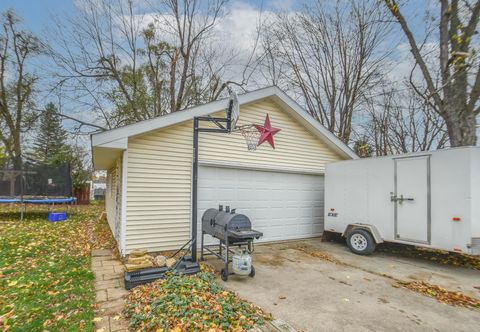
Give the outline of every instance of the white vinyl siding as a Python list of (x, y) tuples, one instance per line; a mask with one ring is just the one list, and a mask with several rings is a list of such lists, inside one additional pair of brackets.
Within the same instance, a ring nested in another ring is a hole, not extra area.
[[(290, 168), (324, 172), (325, 163), (342, 159), (302, 125), (273, 102), (267, 100), (243, 106), (240, 113), (239, 125), (254, 123), (263, 125), (268, 112), (272, 127), (282, 129), (279, 133), (274, 136), (275, 149), (271, 148), (268, 142), (263, 143), (254, 153), (247, 150), (245, 140), (238, 132), (230, 134), (200, 133), (200, 161), (210, 161), (227, 162), (241, 164), (251, 164), (277, 168)], [(220, 112), (215, 116), (223, 116)]]
[(182, 124), (173, 127), (164, 129), (148, 135), (129, 140), (127, 207), (126, 248), (127, 252), (137, 248), (147, 248), (151, 250), (165, 250), (175, 248), (189, 237), (190, 203), (191, 154), (192, 154), (191, 128), (190, 124)]
[[(187, 241), (190, 235), (190, 224), (192, 148), (192, 120), (188, 122), (165, 128), (134, 138), (129, 138), (128, 147), (127, 225), (126, 230), (126, 253), (134, 249), (145, 248), (154, 251), (175, 249)], [(199, 156), (200, 162), (237, 164), (239, 168), (245, 166), (292, 170), (319, 173), (323, 173), (326, 163), (342, 159), (340, 157), (271, 100), (267, 99), (262, 101), (242, 106), (239, 124), (252, 123), (263, 124), (266, 114), (270, 115), (271, 125), (282, 130), (275, 136), (275, 151), (266, 142), (255, 152), (248, 152), (243, 138), (239, 133), (223, 134), (200, 133), (200, 141)]]
[(113, 234), (114, 227), (115, 217), (115, 206), (116, 180), (115, 182), (116, 176), (116, 167), (113, 167), (107, 171), (107, 176), (105, 196), (105, 207), (107, 215), (107, 220)]
[(105, 196), (105, 205), (107, 216), (107, 220), (113, 235), (118, 242), (120, 236), (121, 218), (122, 184), (121, 182), (122, 164), (121, 158), (118, 158), (114, 163), (113, 167), (107, 171), (107, 184)]

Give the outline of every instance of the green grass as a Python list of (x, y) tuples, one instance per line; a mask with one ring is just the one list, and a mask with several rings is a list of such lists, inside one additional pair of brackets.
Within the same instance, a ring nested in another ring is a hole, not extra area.
[(18, 221), (18, 207), (0, 206), (0, 330), (17, 331), (92, 331), (94, 314), (94, 276), (90, 269), (91, 258), (89, 257), (93, 247), (113, 246), (106, 222), (100, 223), (96, 221), (103, 207), (99, 206), (82, 207), (65, 222), (51, 223), (47, 221), (47, 213), (45, 208), (29, 207), (24, 221)]

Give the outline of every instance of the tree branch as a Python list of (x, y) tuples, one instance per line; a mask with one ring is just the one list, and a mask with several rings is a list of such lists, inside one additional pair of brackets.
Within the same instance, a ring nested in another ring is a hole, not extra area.
[(65, 114), (59, 113), (57, 114), (62, 117), (67, 119), (72, 120), (82, 125), (88, 126), (99, 129), (103, 131), (107, 131), (108, 129), (104, 127), (91, 123), (87, 122), (71, 116)]
[(436, 89), (433, 80), (425, 62), (416, 43), (415, 39), (404, 17), (401, 13), (397, 4), (395, 0), (385, 0), (386, 5), (392, 14), (397, 20), (405, 34), (407, 38), (411, 48), (411, 52), (413, 55), (420, 68), (428, 88), (430, 92), (430, 97), (434, 98), (436, 104), (440, 108), (443, 104), (442, 98), (441, 98)]

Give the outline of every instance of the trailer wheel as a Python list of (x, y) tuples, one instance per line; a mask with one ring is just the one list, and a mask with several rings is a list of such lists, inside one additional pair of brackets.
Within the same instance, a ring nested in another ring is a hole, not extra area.
[(364, 255), (369, 255), (375, 250), (376, 244), (371, 234), (367, 231), (363, 229), (353, 229), (349, 234), (347, 238), (347, 244), (351, 251), (357, 254)]
[(222, 269), (221, 272), (221, 279), (226, 282), (228, 279), (228, 271), (226, 269)]
[(249, 277), (253, 278), (255, 275), (255, 269), (253, 265), (251, 267), (251, 273), (250, 271)]

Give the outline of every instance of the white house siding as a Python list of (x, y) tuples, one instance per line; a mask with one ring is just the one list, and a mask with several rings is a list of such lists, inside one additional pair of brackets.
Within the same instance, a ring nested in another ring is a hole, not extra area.
[(137, 138), (129, 140), (128, 149), (129, 153), (128, 164), (127, 209), (126, 248), (127, 252), (136, 248), (148, 248), (152, 250), (163, 250), (175, 248), (189, 237), (191, 160), (192, 149), (191, 130), (191, 124), (181, 124), (173, 127), (168, 128)]
[(200, 133), (200, 160), (262, 166), (275, 168), (296, 169), (300, 170), (324, 172), (325, 164), (329, 162), (342, 159), (341, 157), (329, 148), (313, 134), (273, 102), (267, 100), (242, 107), (238, 125), (254, 123), (263, 125), (267, 112), (273, 127), (282, 129), (279, 133), (274, 136), (275, 150), (266, 142), (257, 148), (256, 152), (247, 151), (245, 140), (239, 133), (228, 134)]
[[(129, 139), (128, 146), (129, 155), (128, 162), (126, 247), (127, 253), (133, 249), (144, 248), (155, 251), (175, 249), (188, 240), (190, 232), (191, 176), (192, 148), (192, 121), (187, 122)], [(242, 106), (239, 124), (252, 123), (263, 124), (266, 114), (269, 114), (272, 126), (282, 129), (275, 137), (275, 151), (266, 142), (254, 153), (246, 151), (245, 141), (239, 133), (223, 134), (200, 133), (200, 161), (206, 163), (224, 163), (265, 168), (277, 168), (319, 173), (323, 173), (326, 163), (341, 159), (338, 155), (272, 101), (266, 99), (262, 101)]]
[(115, 215), (115, 206), (116, 180), (115, 182), (116, 174), (116, 167), (113, 167), (107, 171), (106, 187), (105, 196), (105, 207), (107, 215), (107, 220), (113, 234), (114, 227)]
[(105, 203), (107, 215), (107, 220), (113, 235), (118, 242), (120, 238), (121, 216), (121, 199), (122, 191), (121, 176), (122, 162), (120, 157), (115, 162), (113, 167), (107, 171), (107, 186), (105, 196)]

